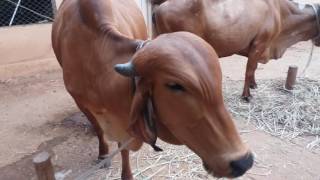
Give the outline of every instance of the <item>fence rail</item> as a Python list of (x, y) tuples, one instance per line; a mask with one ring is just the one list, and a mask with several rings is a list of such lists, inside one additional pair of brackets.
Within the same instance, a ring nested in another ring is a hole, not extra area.
[(54, 0), (0, 0), (0, 27), (3, 26), (24, 25), (29, 24), (35, 24), (51, 22), (53, 21), (54, 14), (56, 11), (56, 5)]

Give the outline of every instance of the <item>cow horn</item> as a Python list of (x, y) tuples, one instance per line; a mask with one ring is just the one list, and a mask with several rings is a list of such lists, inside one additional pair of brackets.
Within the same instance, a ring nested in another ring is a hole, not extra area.
[(134, 77), (136, 74), (134, 69), (134, 65), (130, 62), (123, 64), (116, 64), (114, 67), (115, 71), (124, 76), (130, 77)]

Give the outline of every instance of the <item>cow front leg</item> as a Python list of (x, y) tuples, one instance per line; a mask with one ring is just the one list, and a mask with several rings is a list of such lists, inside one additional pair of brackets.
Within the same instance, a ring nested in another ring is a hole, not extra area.
[(103, 137), (103, 133), (102, 130), (98, 130), (101, 132), (98, 133), (97, 131), (97, 135), (99, 143), (99, 152), (98, 159), (101, 160), (102, 160), (108, 157), (109, 151), (108, 145), (104, 139)]
[(104, 139), (103, 132), (98, 123), (96, 119), (93, 115), (88, 109), (83, 107), (80, 103), (76, 102), (76, 103), (81, 111), (83, 112), (92, 125), (96, 134), (98, 138), (99, 144), (99, 151), (98, 160), (102, 160), (106, 158), (109, 152), (109, 148), (107, 143)]
[(255, 71), (257, 67), (257, 60), (255, 59), (249, 58), (247, 64), (246, 70), (245, 79), (244, 87), (242, 97), (245, 101), (250, 102), (251, 97), (252, 97), (250, 93), (250, 86), (255, 87), (257, 86), (255, 80)]
[(109, 152), (109, 148), (107, 143), (104, 138), (103, 134), (103, 130), (100, 127), (96, 119), (93, 115), (93, 114), (88, 111), (83, 111), (83, 112), (87, 117), (88, 119), (91, 123), (92, 124), (98, 138), (99, 144), (99, 153), (98, 158), (99, 160), (103, 160), (103, 159), (107, 158), (107, 156)]
[[(133, 180), (133, 176), (131, 170), (129, 156), (129, 150), (124, 149), (124, 150), (121, 151), (122, 165), (121, 179), (124, 180)], [(120, 148), (121, 144), (122, 143), (118, 143), (118, 147)]]

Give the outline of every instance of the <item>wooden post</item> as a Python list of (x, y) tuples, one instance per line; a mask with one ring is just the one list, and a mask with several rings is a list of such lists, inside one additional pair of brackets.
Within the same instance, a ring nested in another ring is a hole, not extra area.
[(48, 152), (43, 152), (37, 155), (33, 158), (33, 161), (35, 168), (38, 179), (39, 180), (55, 180), (53, 167), (51, 163), (51, 158)]
[(285, 89), (289, 90), (293, 90), (296, 80), (297, 73), (298, 71), (298, 67), (296, 66), (289, 66), (287, 77), (285, 87)]

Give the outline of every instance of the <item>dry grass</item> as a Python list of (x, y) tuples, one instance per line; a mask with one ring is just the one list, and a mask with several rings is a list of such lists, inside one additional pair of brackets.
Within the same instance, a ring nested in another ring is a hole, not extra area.
[[(292, 139), (302, 135), (319, 137), (320, 133), (320, 82), (305, 78), (301, 79), (298, 79), (294, 90), (289, 92), (284, 89), (284, 80), (268, 80), (258, 81), (259, 88), (256, 90), (252, 90), (253, 99), (249, 104), (240, 99), (242, 91), (243, 82), (237, 81), (227, 81), (224, 86), (225, 102), (235, 118), (240, 117), (242, 119), (246, 119), (247, 123), (254, 123), (258, 129), (262, 130), (270, 134), (281, 138)], [(320, 145), (320, 141), (319, 141), (318, 137), (309, 148), (313, 148)]]
[[(130, 157), (131, 161), (131, 166), (133, 170), (133, 174), (135, 179), (142, 179), (146, 180), (151, 179), (203, 179), (209, 179), (208, 175), (203, 168), (201, 160), (191, 151), (187, 148), (183, 146), (176, 146), (167, 144), (163, 142), (159, 141), (160, 147), (165, 147), (163, 152), (155, 152), (149, 145), (144, 145), (142, 149), (135, 153), (131, 153)], [(120, 179), (121, 169), (121, 162), (117, 161), (113, 161), (111, 168), (104, 170), (102, 169), (95, 173), (89, 180), (102, 180), (106, 179), (111, 180), (116, 179)]]

